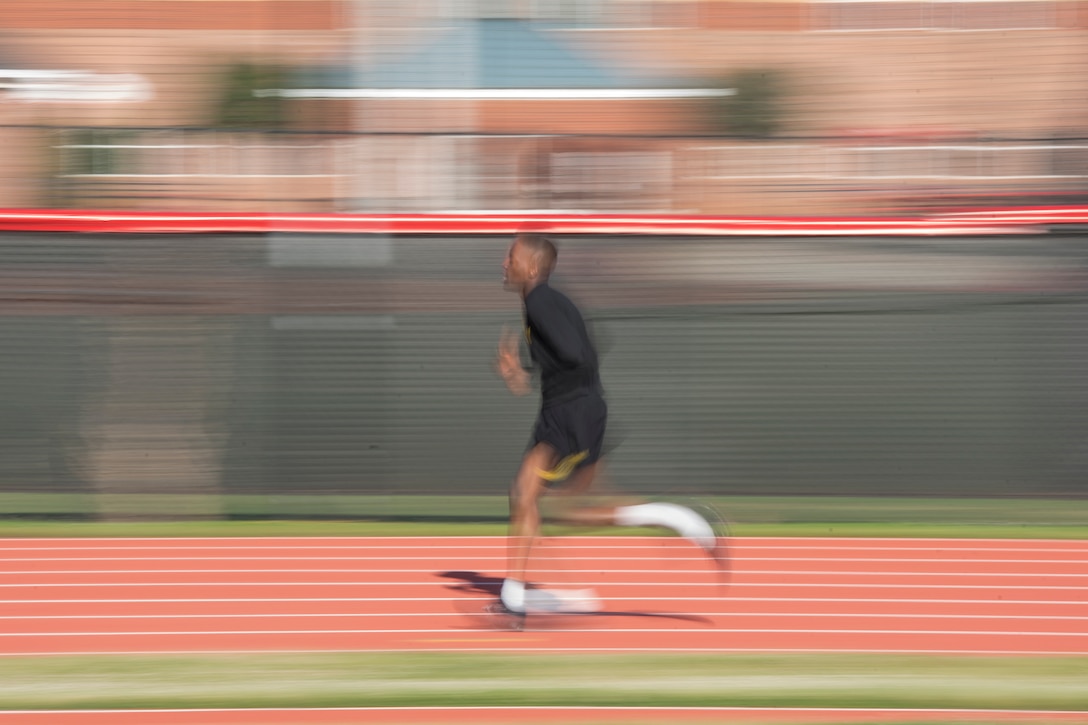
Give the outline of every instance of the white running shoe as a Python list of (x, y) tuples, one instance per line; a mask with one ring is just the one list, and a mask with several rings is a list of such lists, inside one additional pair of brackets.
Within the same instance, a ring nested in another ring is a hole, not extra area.
[(690, 504), (690, 508), (705, 521), (712, 531), (714, 537), (711, 546), (707, 546), (703, 540), (698, 542), (713, 560), (718, 570), (719, 580), (722, 585), (728, 585), (731, 575), (728, 542), (728, 526), (724, 518), (716, 508), (704, 503), (699, 502)]
[(591, 613), (601, 611), (603, 605), (593, 589), (572, 590), (568, 589), (526, 589), (525, 594), (525, 608), (528, 613)]

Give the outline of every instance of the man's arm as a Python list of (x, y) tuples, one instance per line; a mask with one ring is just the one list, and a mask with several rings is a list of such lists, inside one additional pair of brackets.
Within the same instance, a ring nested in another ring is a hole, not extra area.
[(496, 368), (511, 392), (519, 396), (528, 394), (531, 388), (530, 381), (530, 374), (522, 367), (519, 346), (519, 336), (508, 328), (504, 327), (500, 338), (496, 360)]

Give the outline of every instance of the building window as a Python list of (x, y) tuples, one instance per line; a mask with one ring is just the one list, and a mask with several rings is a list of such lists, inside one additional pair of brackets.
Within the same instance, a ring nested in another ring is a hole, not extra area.
[(636, 29), (691, 28), (697, 26), (698, 16), (698, 4), (693, 2), (677, 2), (669, 0), (531, 0), (531, 18), (535, 21), (566, 29), (614, 29), (621, 28)]
[(675, 0), (357, 0), (357, 17), (364, 24), (387, 26), (407, 26), (447, 21), (458, 21), (486, 18), (499, 18), (529, 20), (554, 29), (578, 29), (583, 30), (629, 28), (692, 28), (698, 26), (699, 2)]
[(604, 0), (532, 0), (530, 14), (531, 19), (544, 23), (568, 27), (597, 27), (605, 24)]

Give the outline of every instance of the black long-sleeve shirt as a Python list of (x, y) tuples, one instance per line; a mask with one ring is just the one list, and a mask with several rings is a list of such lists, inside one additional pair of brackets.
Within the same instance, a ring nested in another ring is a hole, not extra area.
[(601, 393), (598, 357), (581, 313), (570, 299), (543, 282), (533, 288), (524, 298), (525, 332), (532, 360), (540, 369), (543, 406), (567, 400), (589, 392)]

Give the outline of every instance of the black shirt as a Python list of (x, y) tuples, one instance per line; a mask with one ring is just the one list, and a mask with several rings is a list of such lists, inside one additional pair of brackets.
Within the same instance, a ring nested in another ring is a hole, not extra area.
[(525, 322), (525, 334), (533, 362), (539, 367), (541, 375), (542, 404), (546, 406), (592, 392), (601, 393), (597, 354), (580, 311), (570, 299), (544, 282), (530, 290), (524, 300)]

